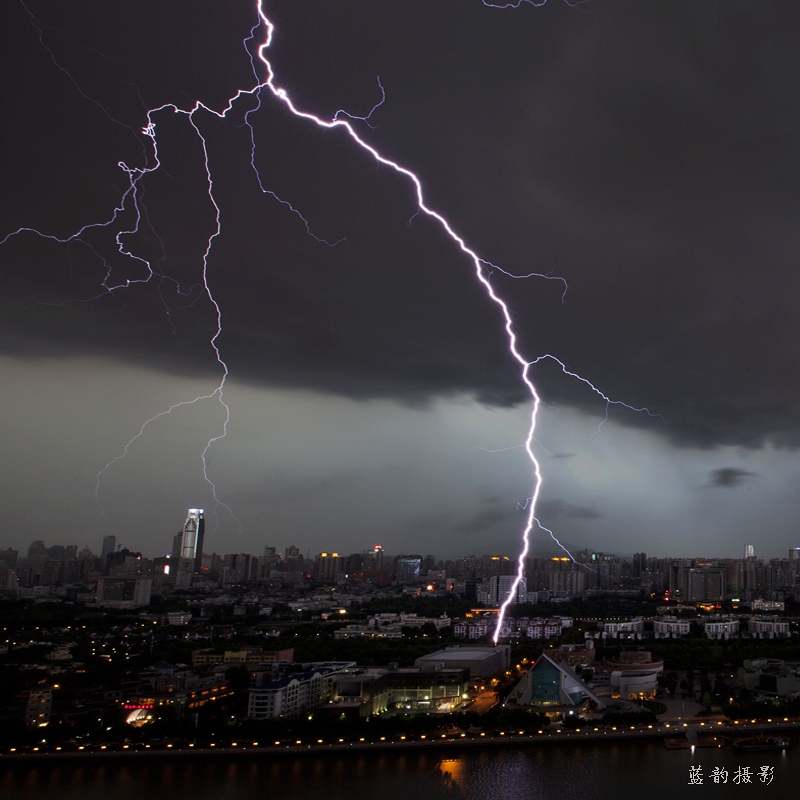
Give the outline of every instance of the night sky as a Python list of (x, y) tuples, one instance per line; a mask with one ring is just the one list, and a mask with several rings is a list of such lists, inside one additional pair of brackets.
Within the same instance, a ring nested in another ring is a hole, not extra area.
[[(258, 20), (255, 0), (106, 3), (96, 0), (11, 0), (3, 4), (1, 239), (23, 227), (0, 246), (4, 545), (25, 549), (32, 538), (98, 550), (105, 533), (150, 556), (167, 551), (190, 505), (206, 508), (208, 551), (260, 553), (265, 545), (351, 553), (379, 543), (389, 552), (517, 554), (533, 473), (524, 451), (531, 401), (507, 346), (502, 317), (475, 276), (472, 264), (434, 220), (419, 214), (412, 184), (362, 150), (344, 133), (298, 119), (268, 91), (239, 98), (223, 120), (209, 111), (154, 113), (160, 167), (138, 181), (138, 214), (122, 168), (155, 168), (153, 141), (142, 133), (148, 110), (171, 102), (188, 111), (198, 101), (220, 113), (238, 89), (252, 89), (267, 73), (243, 43)], [(371, 146), (420, 175), (428, 202), (479, 255), (511, 274), (560, 276), (519, 280), (490, 269), (492, 288), (508, 302), (524, 357), (556, 356), (610, 397), (661, 415), (661, 419), (611, 405), (594, 394), (546, 360), (530, 370), (544, 401), (537, 432), (544, 482), (538, 517), (571, 547), (630, 554), (739, 557), (746, 542), (762, 557), (782, 556), (800, 541), (800, 314), (800, 87), (800, 7), (790, 3), (611, 0), (488, 9), (480, 0), (263, 0), (275, 32), (268, 54), (276, 80), (299, 108), (330, 120), (340, 110), (364, 117), (387, 94), (369, 120), (352, 126)], [(214, 393), (223, 375), (210, 344), (218, 315), (203, 285), (203, 256), (216, 224), (204, 163), (203, 140), (222, 226), (207, 257), (207, 283), (221, 313), (220, 352), (230, 371), (223, 394), (231, 412), (227, 438), (211, 444), (206, 460), (221, 506), (203, 477), (202, 449), (223, 431), (225, 412), (217, 395), (158, 417), (116, 462), (145, 421), (179, 403)], [(548, 553), (547, 536), (538, 532), (534, 549)]]

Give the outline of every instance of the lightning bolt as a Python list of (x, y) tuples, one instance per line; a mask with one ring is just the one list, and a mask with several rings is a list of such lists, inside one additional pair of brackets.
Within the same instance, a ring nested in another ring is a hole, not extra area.
[[(542, 485), (542, 471), (533, 447), (541, 398), (529, 374), (531, 367), (546, 357), (559, 363), (565, 373), (585, 383), (606, 402), (606, 420), (609, 405), (618, 403), (636, 411), (650, 411), (635, 408), (609, 398), (589, 381), (569, 371), (561, 361), (550, 355), (545, 355), (529, 362), (520, 352), (509, 307), (495, 291), (490, 281), (491, 271), (500, 269), (478, 255), (455, 230), (444, 216), (426, 204), (421, 180), (412, 170), (384, 156), (360, 136), (349, 120), (342, 119), (338, 113), (331, 119), (327, 120), (297, 107), (284, 89), (276, 85), (274, 72), (266, 55), (275, 28), (264, 13), (261, 0), (259, 0), (258, 12), (267, 33), (266, 39), (259, 48), (258, 55), (266, 70), (267, 77), (262, 86), (267, 89), (295, 115), (325, 129), (341, 128), (359, 147), (371, 155), (375, 161), (406, 177), (413, 185), (416, 195), (418, 211), (436, 221), (448, 236), (471, 261), (476, 278), (483, 286), (488, 296), (500, 310), (503, 320), (509, 351), (520, 368), (520, 377), (530, 393), (532, 403), (529, 430), (524, 446), (530, 460), (533, 472), (533, 492), (530, 499), (526, 524), (522, 536), (523, 546), (518, 561), (518, 572), (507, 597), (501, 607), (493, 640), (497, 643), (506, 611), (513, 600), (524, 575), (525, 560), (530, 548), (530, 536), (534, 525), (539, 525), (535, 512)], [(564, 282), (565, 292), (567, 287), (564, 280), (548, 274), (531, 273), (524, 276), (511, 275), (511, 277), (536, 277)], [(541, 527), (551, 535), (554, 541), (572, 558), (569, 552), (547, 528)]]
[[(264, 0), (256, 0), (256, 21), (242, 43), (251, 63), (255, 84), (249, 88), (238, 90), (222, 109), (215, 110), (197, 100), (186, 108), (170, 102), (148, 110), (142, 132), (151, 155), (143, 167), (132, 167), (121, 161), (117, 164), (127, 177), (127, 187), (108, 219), (86, 225), (68, 237), (61, 238), (29, 228), (21, 228), (5, 236), (0, 245), (12, 237), (27, 232), (65, 244), (80, 241), (85, 234), (96, 228), (118, 228), (115, 236), (118, 252), (144, 270), (144, 277), (114, 283), (110, 264), (102, 284), (104, 293), (114, 294), (137, 283), (148, 283), (156, 273), (149, 261), (137, 255), (125, 245), (125, 237), (139, 233), (143, 213), (140, 184), (144, 178), (161, 168), (156, 121), (159, 116), (170, 113), (185, 117), (201, 144), (208, 196), (214, 210), (214, 224), (201, 260), (202, 290), (213, 307), (216, 321), (215, 331), (209, 342), (222, 373), (218, 384), (210, 393), (178, 402), (147, 420), (127, 443), (120, 454), (106, 464), (97, 475), (96, 492), (104, 474), (121, 459), (153, 423), (181, 408), (208, 400), (216, 400), (224, 411), (221, 432), (209, 440), (201, 454), (204, 479), (210, 486), (215, 503), (231, 511), (218, 499), (216, 488), (208, 473), (207, 455), (210, 449), (227, 435), (231, 412), (224, 395), (229, 370), (217, 344), (223, 328), (222, 311), (213, 294), (208, 275), (208, 265), (214, 242), (221, 234), (221, 211), (215, 197), (207, 143), (198, 121), (201, 111), (225, 120), (240, 100), (250, 98), (256, 104), (244, 113), (244, 122), (251, 134), (251, 165), (262, 192), (270, 195), (302, 220), (309, 234), (326, 245), (333, 246), (344, 240), (330, 242), (314, 234), (308, 222), (293, 204), (265, 187), (257, 168), (255, 137), (249, 117), (260, 107), (262, 92), (269, 92), (290, 114), (320, 128), (340, 131), (376, 162), (403, 176), (414, 187), (418, 212), (434, 220), (471, 263), (475, 277), (500, 312), (510, 354), (518, 365), (520, 377), (532, 399), (528, 434), (523, 445), (530, 461), (532, 473), (532, 492), (523, 509), (527, 512), (516, 578), (500, 611), (494, 641), (498, 640), (504, 616), (522, 580), (532, 532), (535, 526), (548, 533), (567, 555), (572, 556), (551, 531), (540, 523), (535, 514), (543, 482), (541, 468), (534, 449), (538, 415), (542, 401), (530, 374), (533, 367), (546, 359), (556, 362), (565, 374), (582, 382), (604, 400), (607, 420), (610, 405), (615, 404), (654, 416), (649, 410), (612, 400), (589, 381), (568, 369), (560, 360), (548, 354), (529, 360), (520, 350), (509, 307), (492, 285), (491, 278), (494, 270), (517, 279), (537, 278), (562, 282), (566, 294), (567, 285), (563, 278), (536, 272), (520, 275), (508, 272), (477, 254), (444, 216), (427, 204), (421, 179), (410, 168), (386, 157), (364, 139), (355, 126), (357, 122), (371, 128), (370, 117), (387, 98), (382, 84), (378, 78), (381, 99), (366, 116), (357, 116), (339, 109), (329, 120), (299, 108), (285, 89), (279, 86), (267, 55), (276, 28), (264, 12)], [(489, 8), (518, 8), (524, 3), (539, 7), (545, 5), (546, 0), (518, 0), (506, 3), (482, 1)], [(42, 31), (30, 14), (40, 39), (58, 68), (66, 72), (42, 40)], [(570, 6), (577, 7), (588, 0), (564, 1)], [(251, 48), (259, 35), (262, 39), (253, 56)], [(133, 224), (125, 225), (122, 218), (131, 215)], [(76, 84), (76, 88), (92, 102), (97, 102), (82, 91)]]
[[(165, 110), (185, 115), (201, 143), (209, 198), (213, 206), (215, 222), (201, 259), (201, 275), (204, 291), (214, 310), (216, 325), (215, 331), (209, 342), (222, 373), (219, 382), (211, 393), (176, 403), (143, 423), (138, 433), (127, 442), (120, 454), (105, 465), (97, 474), (95, 492), (98, 503), (100, 481), (109, 468), (126, 456), (130, 448), (155, 421), (182, 407), (196, 404), (204, 400), (216, 399), (223, 411), (223, 422), (220, 434), (209, 439), (200, 456), (204, 480), (209, 485), (216, 508), (224, 507), (241, 528), (241, 524), (228, 506), (219, 499), (216, 486), (208, 474), (207, 453), (216, 442), (226, 437), (231, 415), (230, 408), (224, 397), (225, 386), (230, 371), (219, 349), (218, 340), (222, 332), (222, 311), (210, 287), (208, 276), (208, 262), (214, 241), (221, 233), (221, 212), (214, 195), (214, 182), (210, 167), (207, 143), (194, 117), (200, 109), (211, 110), (198, 102), (189, 110), (183, 110), (173, 104), (167, 104), (148, 111), (146, 125), (141, 133), (152, 140), (154, 163), (152, 167), (139, 169), (129, 167), (123, 162), (119, 162), (120, 168), (129, 176), (130, 186), (126, 195), (131, 194), (134, 198), (134, 207), (136, 211), (136, 224), (130, 233), (138, 232), (141, 215), (140, 205), (135, 199), (141, 177), (156, 170), (161, 166), (158, 154), (158, 145), (154, 115)], [(122, 253), (143, 261), (123, 248), (121, 242), (121, 232), (116, 237)], [(223, 112), (212, 112), (222, 119), (231, 110), (235, 97)], [(147, 265), (151, 278), (153, 273), (148, 261)], [(74, 238), (79, 238), (80, 231)]]
[[(538, 8), (546, 5), (547, 0), (512, 0), (512, 2), (502, 3), (493, 3), (486, 0), (482, 0), (484, 6), (496, 9), (519, 9), (523, 4), (531, 5)], [(573, 8), (577, 8), (585, 3), (589, 2), (589, 0), (575, 0), (575, 3), (568, 0), (562, 0), (569, 6)]]

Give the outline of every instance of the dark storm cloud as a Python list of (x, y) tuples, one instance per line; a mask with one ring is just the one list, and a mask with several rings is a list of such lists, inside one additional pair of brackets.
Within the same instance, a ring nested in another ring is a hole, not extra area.
[(513, 530), (523, 518), (519, 516), (513, 502), (507, 496), (497, 493), (487, 495), (478, 493), (475, 504), (468, 512), (454, 515), (452, 511), (414, 516), (412, 527), (421, 530), (446, 530), (457, 541), (469, 548), (479, 541), (483, 544), (494, 539), (498, 531)]
[[(772, 6), (593, 2), (585, 14), (558, 3), (513, 13), (490, 11), (477, 2), (349, 3), (266, 3), (277, 25), (273, 60), (281, 81), (302, 106), (330, 115), (343, 106), (357, 114), (375, 104), (379, 73), (388, 95), (367, 138), (424, 175), (429, 199), (485, 257), (515, 272), (556, 272), (571, 284), (564, 304), (558, 283), (491, 276), (495, 288), (509, 299), (525, 355), (554, 353), (613, 397), (660, 411), (667, 424), (613, 408), (615, 421), (647, 427), (686, 445), (797, 443), (800, 318), (796, 312), (800, 110), (795, 77), (800, 71), (800, 8)], [(417, 216), (410, 185), (357, 150), (343, 135), (297, 122), (267, 96), (253, 116), (257, 165), (265, 185), (303, 211), (318, 237), (348, 240), (333, 249), (309, 237), (298, 217), (259, 189), (250, 166), (250, 133), (241, 123), (255, 101), (242, 101), (227, 123), (200, 114), (224, 228), (209, 258), (208, 280), (223, 313), (222, 351), (237, 379), (363, 398), (388, 397), (411, 403), (464, 391), (492, 404), (509, 405), (526, 399), (502, 334), (500, 317), (473, 277), (471, 267), (433, 221)], [(203, 9), (203, 25), (187, 26), (184, 10), (147, 2), (81, 17), (50, 1), (30, 4), (48, 45), (101, 112), (53, 65), (23, 9), (10, 3), (3, 11), (15, 33), (5, 74), (23, 77), (4, 83), (5, 143), (3, 231), (27, 224), (63, 237), (85, 223), (107, 220), (125, 182), (116, 162), (142, 165), (143, 107), (198, 97), (219, 109), (238, 86), (252, 85), (243, 40), (255, 19), (250, 1)], [(122, 237), (125, 245), (150, 260), (158, 274), (150, 282), (91, 301), (107, 274), (111, 285), (147, 277), (142, 264), (120, 256), (112, 235), (95, 228), (69, 247), (22, 234), (0, 248), (4, 289), (0, 319), (4, 352), (19, 356), (102, 354), (176, 374), (219, 373), (207, 340), (214, 334), (215, 314), (201, 287), (200, 266), (215, 212), (204, 192), (201, 147), (186, 119), (163, 111), (157, 118), (162, 170), (143, 181), (141, 234)], [(548, 402), (598, 409), (597, 398), (545, 362), (532, 371)], [(129, 228), (134, 215), (129, 205), (121, 214)]]
[(545, 519), (551, 520), (564, 519), (574, 519), (590, 520), (597, 519), (603, 516), (600, 512), (593, 508), (574, 504), (558, 499), (545, 499), (540, 502), (538, 513)]
[(492, 505), (494, 506), (480, 508), (468, 517), (458, 520), (453, 527), (454, 532), (460, 536), (468, 536), (476, 534), (481, 534), (485, 535), (500, 523), (507, 523), (514, 515), (514, 510), (508, 506)]
[(741, 485), (750, 478), (755, 477), (755, 473), (736, 468), (727, 467), (710, 471), (710, 485), (714, 487), (733, 488)]

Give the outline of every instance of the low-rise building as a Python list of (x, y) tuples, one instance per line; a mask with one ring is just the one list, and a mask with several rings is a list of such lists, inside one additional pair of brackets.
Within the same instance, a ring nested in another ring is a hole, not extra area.
[(450, 647), (421, 657), (415, 660), (415, 667), (425, 669), (433, 668), (436, 664), (441, 665), (438, 669), (468, 669), (471, 677), (487, 678), (510, 668), (510, 647), (506, 645), (497, 645), (493, 647)]
[(691, 627), (691, 622), (687, 619), (682, 619), (675, 616), (663, 616), (653, 620), (654, 638), (658, 639), (671, 638), (678, 638), (689, 634)]
[(749, 635), (759, 638), (766, 638), (787, 637), (791, 637), (790, 623), (775, 616), (754, 616), (747, 619)]
[(395, 639), (403, 638), (403, 631), (399, 625), (388, 625), (377, 629), (369, 625), (354, 623), (350, 623), (338, 629), (334, 633), (334, 638), (338, 640), (356, 638)]
[(382, 667), (345, 669), (334, 677), (334, 691), (325, 709), (341, 712), (356, 711), (363, 717), (381, 713), (389, 709), (397, 708), (407, 712), (449, 712), (456, 708), (468, 698), (469, 669), (404, 668)]
[(761, 598), (756, 598), (751, 601), (750, 606), (752, 611), (784, 611), (785, 607), (784, 601), (768, 600)]
[(334, 638), (338, 639), (359, 638), (403, 638), (403, 628), (419, 628), (429, 624), (440, 630), (450, 626), (452, 622), (451, 618), (444, 614), (439, 617), (420, 617), (415, 613), (381, 613), (368, 617), (367, 624), (350, 623), (334, 632)]
[(223, 674), (200, 675), (190, 670), (182, 669), (166, 662), (159, 662), (148, 669), (141, 672), (138, 683), (127, 688), (122, 699), (122, 707), (128, 724), (136, 725), (147, 719), (163, 715), (179, 716), (196, 711), (210, 701), (228, 697), (233, 693)]
[[(573, 621), (571, 617), (531, 618), (526, 617), (516, 618), (510, 618), (506, 617), (501, 625), (498, 638), (503, 639), (524, 636), (535, 639), (547, 639), (557, 637), (567, 628), (572, 626)], [(483, 619), (473, 622), (458, 622), (453, 625), (453, 633), (456, 638), (478, 639), (495, 634), (497, 623), (496, 619)]]
[(552, 660), (561, 663), (565, 663), (577, 671), (577, 667), (583, 670), (594, 667), (595, 655), (594, 641), (587, 638), (583, 644), (563, 644), (557, 649), (549, 650), (548, 655)]
[(598, 685), (602, 684), (606, 687), (603, 693), (622, 700), (654, 699), (658, 690), (658, 676), (665, 670), (663, 661), (654, 661), (650, 652), (638, 650), (622, 651), (617, 660), (604, 663), (595, 670), (595, 679)]
[(710, 619), (704, 622), (704, 629), (706, 634), (709, 639), (727, 639), (739, 633), (740, 627), (740, 620), (737, 618), (721, 618), (719, 619)]
[(565, 628), (570, 627), (573, 619), (569, 618), (556, 617), (547, 619), (541, 618), (534, 618), (526, 621), (525, 629), (525, 633), (528, 638), (537, 639), (549, 639), (559, 636)]
[[(483, 621), (477, 622), (461, 622), (453, 624), (453, 633), (456, 638), (466, 638), (472, 640), (479, 639), (491, 635), (494, 631), (496, 623)], [(501, 637), (503, 632), (501, 630)]]
[(602, 638), (637, 638), (641, 638), (641, 634), (644, 629), (644, 621), (642, 617), (637, 617), (626, 621), (617, 622), (615, 621), (602, 623)]
[(214, 652), (209, 649), (196, 650), (192, 652), (192, 666), (196, 666), (220, 664), (227, 664), (234, 665), (241, 664), (253, 666), (261, 664), (271, 664), (279, 662), (292, 662), (294, 658), (294, 650), (290, 648), (276, 651), (264, 651), (260, 648), (248, 648), (235, 651)]
[(294, 717), (325, 703), (333, 697), (334, 676), (343, 669), (355, 665), (338, 662), (322, 663), (310, 666), (302, 672), (293, 673), (274, 679), (270, 673), (260, 672), (254, 675), (249, 695), (248, 708), (248, 718), (257, 720), (284, 717)]
[(745, 660), (738, 671), (738, 679), (741, 686), (747, 690), (768, 696), (789, 699), (800, 697), (800, 662), (791, 662), (775, 659), (762, 658), (758, 659)]

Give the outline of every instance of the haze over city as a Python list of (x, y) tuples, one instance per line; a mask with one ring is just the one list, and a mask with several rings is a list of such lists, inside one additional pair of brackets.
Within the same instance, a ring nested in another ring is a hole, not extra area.
[[(128, 182), (119, 162), (138, 169), (154, 166), (153, 141), (141, 133), (149, 110), (167, 103), (223, 109), (240, 88), (253, 88), (253, 44), (242, 46), (257, 20), (251, 0), (197, 9), (151, 2), (83, 9), (45, 0), (5, 5), (4, 105), (0, 327), (6, 528), (3, 545), (25, 550), (32, 539), (97, 548), (105, 534), (146, 553), (166, 552), (189, 506), (207, 509), (206, 550), (261, 553), (265, 545), (357, 553), (379, 541), (388, 552), (434, 552), (439, 557), (518, 552), (533, 475), (524, 448), (531, 403), (507, 347), (501, 319), (462, 253), (433, 221), (418, 213), (412, 184), (356, 147), (346, 135), (297, 120), (267, 93), (237, 101), (228, 117), (155, 113), (161, 168), (139, 182), (140, 232), (114, 238), (136, 222), (130, 202), (110, 230), (94, 228), (64, 245), (83, 225), (110, 221)], [(759, 558), (782, 557), (799, 542), (797, 233), (799, 109), (796, 84), (800, 9), (790, 6), (602, 2), (491, 9), (479, 2), (327, 3), (265, 2), (275, 32), (268, 54), (277, 80), (298, 106), (330, 120), (340, 108), (363, 117), (387, 94), (368, 122), (352, 122), (364, 140), (419, 174), (429, 202), (481, 257), (514, 274), (563, 276), (516, 280), (488, 268), (492, 286), (509, 304), (522, 353), (531, 360), (550, 352), (613, 398), (664, 417), (630, 411), (604, 402), (549, 361), (530, 371), (544, 401), (536, 436), (544, 479), (538, 518), (570, 547), (621, 553), (740, 558), (744, 543), (755, 542)], [(203, 255), (216, 225), (203, 162), (205, 142), (222, 229), (209, 250), (206, 278), (223, 320), (217, 344), (230, 372), (223, 395), (231, 413), (227, 436), (208, 449), (207, 470), (222, 506), (204, 478), (201, 453), (223, 430), (225, 411), (215, 396), (158, 418), (116, 461), (147, 420), (179, 403), (214, 393), (223, 373), (210, 345), (218, 317), (203, 287)]]

